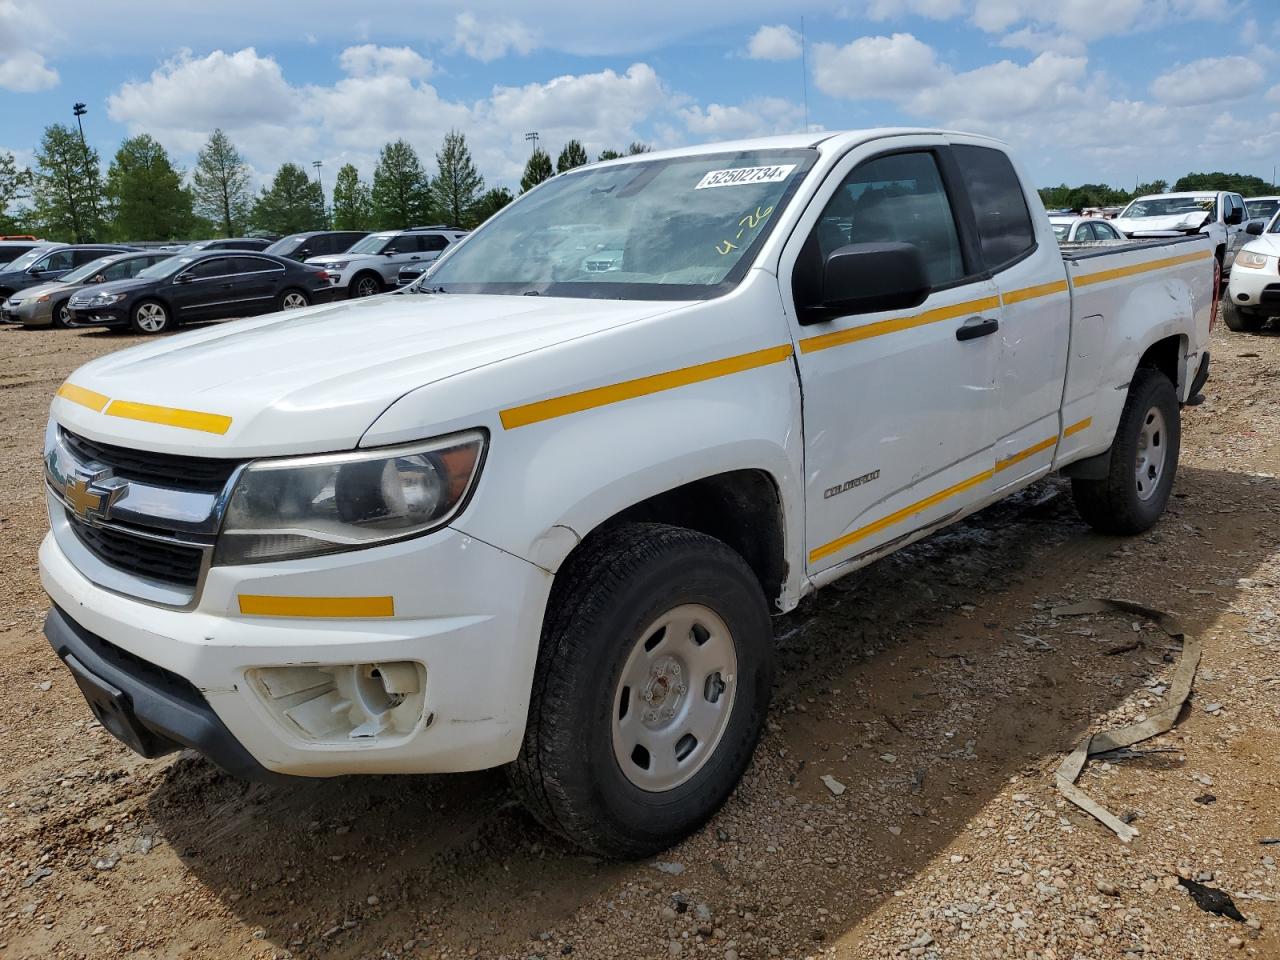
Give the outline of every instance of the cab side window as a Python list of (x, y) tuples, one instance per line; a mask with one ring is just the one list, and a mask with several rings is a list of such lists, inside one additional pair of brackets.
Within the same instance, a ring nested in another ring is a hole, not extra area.
[(138, 259), (110, 264), (100, 272), (106, 281), (112, 281), (131, 278), (135, 275), (143, 261)]
[(420, 236), (419, 245), (419, 249), (424, 252), (438, 252), (444, 250), (448, 245), (448, 241), (444, 236), (436, 234)]
[(952, 150), (969, 194), (978, 229), (984, 261), (989, 270), (998, 271), (1031, 251), (1035, 245), (1034, 229), (1020, 181), (1008, 157), (998, 149), (966, 145), (954, 145)]
[(44, 271), (70, 270), (74, 265), (73, 253), (69, 251), (58, 251), (49, 255), (43, 260), (36, 263), (34, 268)]
[(188, 269), (187, 273), (195, 280), (226, 275), (233, 273), (231, 258), (225, 257), (216, 257), (198, 263)]
[(873, 159), (853, 169), (828, 203), (802, 251), (793, 277), (797, 302), (812, 302), (809, 293), (819, 281), (825, 260), (838, 248), (851, 244), (899, 242), (916, 245), (922, 255), (931, 287), (942, 286), (961, 279), (965, 274), (958, 232), (949, 200), (935, 158), (931, 152), (906, 152)]

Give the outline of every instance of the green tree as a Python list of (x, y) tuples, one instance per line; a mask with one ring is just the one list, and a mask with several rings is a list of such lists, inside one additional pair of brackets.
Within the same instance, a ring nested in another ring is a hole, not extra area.
[(473, 211), (474, 221), (477, 225), (483, 222), (514, 200), (511, 191), (504, 187), (490, 188), (479, 199)]
[(550, 155), (540, 147), (536, 147), (527, 161), (521, 181), (521, 191), (525, 192), (555, 175)]
[(445, 137), (441, 150), (436, 155), (438, 172), (431, 182), (430, 192), (434, 208), (442, 219), (450, 225), (469, 228), (475, 224), (475, 208), (484, 188), (484, 178), (478, 173), (464, 135), (460, 132), (451, 130)]
[(371, 228), (373, 215), (370, 188), (360, 179), (358, 170), (353, 164), (347, 163), (338, 170), (333, 193), (333, 225), (335, 230), (367, 230)]
[(1165, 193), (1168, 189), (1168, 182), (1162, 179), (1159, 179), (1146, 183), (1137, 184), (1133, 192), (1133, 197)]
[(192, 177), (192, 189), (196, 211), (219, 225), (224, 236), (231, 237), (246, 222), (251, 202), (248, 168), (235, 146), (221, 129), (215, 129), (204, 147), (199, 151)]
[(428, 180), (416, 151), (403, 139), (384, 145), (375, 169), (371, 194), (375, 222), (381, 229), (402, 228), (427, 222), (430, 217), (430, 193)]
[(189, 235), (193, 225), (193, 199), (189, 191), (182, 186), (182, 172), (173, 166), (164, 147), (147, 134), (139, 134), (122, 142), (108, 170), (105, 187), (111, 223), (111, 235), (120, 240), (171, 240)]
[(18, 167), (15, 157), (12, 153), (0, 152), (0, 233), (16, 233), (18, 220), (14, 205), (19, 201), (29, 197), (32, 180), (31, 171)]
[(1238, 192), (1246, 196), (1252, 196), (1272, 193), (1272, 187), (1265, 179), (1252, 175), (1235, 173), (1214, 172), (1210, 173), (1190, 173), (1178, 179), (1174, 186), (1174, 191), (1225, 191)]
[(33, 217), (43, 231), (52, 238), (67, 237), (81, 243), (96, 238), (101, 230), (98, 178), (92, 172), (98, 170), (99, 156), (92, 148), (86, 150), (76, 132), (63, 124), (53, 124), (45, 129), (36, 158), (32, 194), (34, 208)]
[(603, 161), (621, 158), (624, 154), (612, 149), (606, 149), (601, 151), (597, 159), (599, 161)]
[(562, 173), (570, 169), (587, 164), (589, 160), (585, 149), (580, 141), (572, 138), (564, 147), (558, 157), (556, 167), (557, 173)]
[(282, 235), (307, 230), (322, 229), (324, 224), (322, 191), (319, 184), (310, 178), (302, 167), (293, 163), (285, 163), (277, 171), (270, 186), (264, 188), (254, 203), (250, 219), (255, 228), (266, 233)]
[(627, 148), (628, 155), (637, 155), (647, 153), (652, 151), (652, 147), (640, 141), (633, 141)]

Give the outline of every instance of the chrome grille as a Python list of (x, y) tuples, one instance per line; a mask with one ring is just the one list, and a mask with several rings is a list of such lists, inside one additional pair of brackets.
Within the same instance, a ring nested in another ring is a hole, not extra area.
[(105, 444), (62, 430), (61, 437), (68, 450), (82, 463), (98, 463), (112, 468), (113, 474), (124, 479), (164, 488), (217, 494), (221, 492), (239, 464), (236, 460), (183, 456), (131, 449)]

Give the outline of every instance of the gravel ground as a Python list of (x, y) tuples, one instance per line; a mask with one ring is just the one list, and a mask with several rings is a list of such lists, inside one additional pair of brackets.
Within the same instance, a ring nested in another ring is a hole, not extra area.
[[(450, 777), (346, 778), (277, 789), (235, 783), (192, 755), (146, 762), (116, 743), (95, 722), (38, 631), (46, 607), (33, 556), (45, 526), (38, 458), (49, 395), (80, 362), (134, 342), (106, 332), (0, 330), (0, 392), (7, 426), (0, 438), (0, 563), (0, 957), (386, 958), (391, 957), (1022, 958), (1040, 960), (1280, 957), (1280, 846), (1259, 843), (1280, 833), (1280, 414), (1280, 337), (1230, 334), (1218, 326), (1207, 403), (1185, 411), (1182, 470), (1168, 516), (1150, 534), (1126, 541), (1095, 536), (1077, 519), (1065, 483), (1052, 479), (827, 589), (775, 624), (781, 662), (768, 732), (742, 787), (709, 826), (656, 861), (619, 865), (584, 857), (541, 830), (514, 803), (499, 772)], [(1177, 612), (1205, 646), (1193, 695), (1177, 726), (1132, 760), (1089, 763), (1078, 785), (1141, 832), (1129, 846), (1058, 796), (1052, 774), (1083, 734), (1124, 724), (1153, 711), (1173, 670), (1178, 646), (1141, 617), (1053, 617), (1055, 604), (1112, 595)], [(1244, 921), (1203, 912), (1178, 882), (1183, 877), (1229, 892)]]

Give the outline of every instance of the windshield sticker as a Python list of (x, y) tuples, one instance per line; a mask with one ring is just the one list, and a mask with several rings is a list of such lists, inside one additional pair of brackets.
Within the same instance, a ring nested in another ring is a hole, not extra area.
[(786, 180), (797, 165), (794, 164), (725, 169), (708, 171), (695, 187), (695, 190), (716, 187), (778, 182)]

